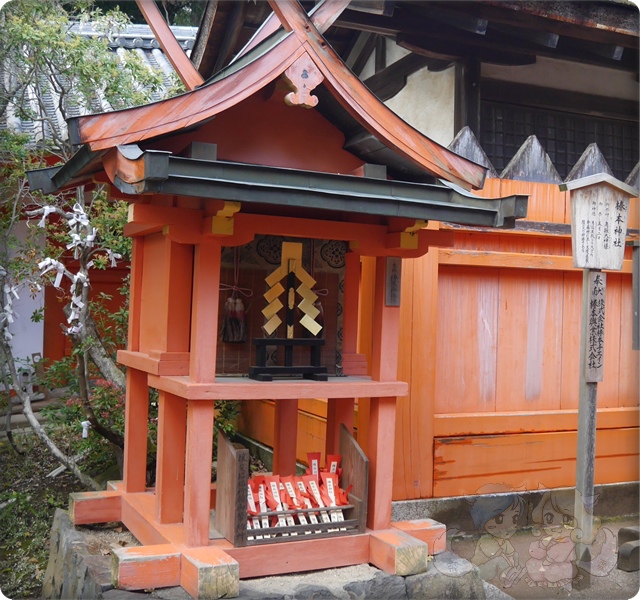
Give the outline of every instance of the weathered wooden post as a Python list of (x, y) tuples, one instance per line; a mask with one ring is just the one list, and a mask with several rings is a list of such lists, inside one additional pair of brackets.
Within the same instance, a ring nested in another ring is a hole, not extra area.
[(637, 195), (636, 190), (609, 175), (602, 173), (561, 184), (559, 189), (571, 192), (571, 226), (573, 266), (583, 269), (583, 289), (581, 335), (580, 383), (578, 421), (578, 436), (576, 470), (575, 516), (578, 527), (582, 530), (576, 549), (576, 561), (590, 562), (590, 546), (593, 541), (594, 472), (595, 462), (597, 383), (602, 381), (604, 366), (604, 350), (606, 275), (603, 270), (618, 270), (622, 268), (628, 217), (629, 199)]

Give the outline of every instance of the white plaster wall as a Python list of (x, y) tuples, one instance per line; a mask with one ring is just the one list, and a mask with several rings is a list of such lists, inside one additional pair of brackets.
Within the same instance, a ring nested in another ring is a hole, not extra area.
[[(44, 290), (32, 298), (29, 287), (23, 286), (18, 289), (19, 299), (14, 300), (13, 306), (16, 314), (14, 322), (10, 326), (9, 331), (13, 335), (12, 344), (14, 356), (22, 360), (30, 359), (33, 353), (43, 353), (44, 323), (35, 323), (30, 319), (34, 311), (40, 309), (44, 306)], [(24, 239), (27, 231), (26, 222), (22, 221), (16, 226), (15, 231), (17, 237)]]
[(544, 87), (631, 100), (638, 100), (639, 89), (638, 84), (633, 73), (591, 65), (542, 57), (538, 57), (537, 61), (534, 65), (514, 66), (507, 66), (487, 64), (482, 64), (482, 77)]
[(454, 127), (454, 114), (455, 68), (451, 67), (443, 71), (431, 72), (425, 68), (409, 76), (405, 88), (398, 94), (385, 103), (388, 107), (415, 128), (433, 140), (445, 146), (453, 140), (455, 134)]

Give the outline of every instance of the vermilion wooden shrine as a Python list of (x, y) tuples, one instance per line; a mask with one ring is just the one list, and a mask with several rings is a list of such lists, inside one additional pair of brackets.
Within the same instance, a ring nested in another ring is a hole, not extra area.
[[(484, 200), (465, 190), (482, 187), (486, 169), (453, 154), (414, 130), (378, 101), (346, 67), (321, 36), (345, 3), (325, 2), (309, 17), (295, 1), (273, 2), (274, 15), (235, 62), (199, 87), (169, 100), (117, 112), (76, 118), (70, 123), (80, 149), (65, 166), (30, 173), (31, 184), (48, 192), (81, 184), (106, 183), (114, 196), (131, 202), (126, 234), (133, 238), (128, 349), (117, 356), (127, 368), (126, 437), (123, 481), (110, 483), (107, 491), (72, 495), (71, 513), (74, 524), (121, 521), (143, 545), (119, 550), (114, 554), (114, 579), (119, 587), (133, 589), (181, 585), (194, 597), (209, 598), (238, 595), (238, 579), (369, 562), (388, 571), (404, 575), (425, 570), (427, 555), (443, 548), (443, 526), (427, 521), (391, 523), (391, 495), (396, 399), (407, 394), (407, 384), (397, 379), (400, 260), (426, 254), (430, 245), (450, 245), (453, 234), (425, 227), (430, 220), (506, 228), (526, 213), (526, 196)], [(273, 473), (294, 474), (298, 399), (328, 398), (326, 454), (339, 452), (340, 437), (352, 439), (355, 398), (371, 398), (369, 447), (362, 449), (369, 463), (358, 516), (361, 525), (355, 531), (284, 538), (279, 543), (243, 545), (227, 531), (237, 498), (246, 498), (246, 481), (237, 480), (239, 465), (232, 448), (219, 460), (216, 487), (211, 484), (215, 400), (276, 400)], [(377, 257), (373, 364), (357, 353), (360, 256)], [(218, 340), (226, 297), (237, 288), (253, 289), (246, 341), (233, 344)], [(289, 364), (300, 367), (297, 374), (276, 368), (272, 381), (258, 381), (247, 376), (256, 366), (256, 352), (270, 335), (269, 352), (282, 352), (280, 346), (321, 346), (309, 366), (308, 348), (297, 348)], [(159, 390), (156, 485), (146, 489), (149, 388)], [(317, 288), (326, 288), (322, 323), (317, 308)], [(297, 308), (281, 324), (284, 307), (294, 295)], [(327, 377), (313, 377), (320, 360)], [(211, 508), (216, 508), (216, 522), (210, 527)]]

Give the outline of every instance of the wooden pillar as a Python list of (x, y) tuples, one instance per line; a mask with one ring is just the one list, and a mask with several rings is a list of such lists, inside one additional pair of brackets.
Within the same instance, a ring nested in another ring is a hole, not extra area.
[(192, 298), (191, 282), (192, 282), (193, 249), (191, 245), (178, 243), (170, 240), (166, 240), (166, 251), (168, 255), (165, 260), (167, 266), (166, 281), (166, 337), (164, 341), (163, 348), (170, 352), (185, 352), (189, 347), (190, 336), (189, 323), (191, 317), (190, 310)]
[(208, 546), (209, 537), (210, 494), (213, 442), (214, 400), (188, 400), (187, 406), (186, 451), (185, 474), (184, 511), (184, 540), (186, 545), (190, 547)]
[(276, 399), (275, 404), (274, 439), (273, 473), (283, 476), (295, 475), (296, 467), (296, 455), (298, 415), (298, 399)]
[(190, 378), (196, 382), (215, 382), (218, 330), (218, 318), (221, 253), (221, 244), (216, 239), (196, 246), (194, 261), (191, 327), (190, 370)]
[[(368, 374), (370, 374), (373, 338), (372, 334), (374, 321), (373, 316), (375, 301), (375, 290), (376, 286), (375, 275), (376, 268), (375, 257), (362, 257), (361, 264), (361, 279), (358, 322), (358, 340), (357, 345), (359, 352), (364, 353), (368, 366)], [(370, 398), (358, 398), (357, 441), (362, 449), (368, 449), (369, 431), (369, 418)]]
[[(353, 252), (347, 252), (345, 256), (345, 264), (343, 309), (343, 344), (342, 348), (343, 370), (346, 375), (366, 375), (366, 360), (364, 356), (357, 354), (358, 324), (360, 277), (360, 255)], [(354, 421), (355, 399), (351, 398), (332, 399), (327, 400), (327, 418), (325, 451), (327, 455), (339, 452), (340, 425), (342, 422), (353, 435)]]
[(125, 429), (125, 443), (123, 473), (123, 483), (124, 491), (129, 493), (144, 492), (146, 487), (147, 448), (149, 392), (146, 373), (132, 368), (128, 368), (126, 378)]
[(160, 391), (159, 396), (159, 407), (157, 441), (156, 488), (157, 506), (157, 518), (159, 523), (182, 523), (184, 504), (185, 443), (186, 437), (186, 400), (172, 394)]
[(376, 257), (376, 264), (373, 325), (372, 356), (371, 360), (372, 366), (372, 379), (376, 381), (397, 381), (398, 338), (400, 306), (386, 306), (386, 271), (387, 257)]
[[(147, 374), (132, 368), (128, 368), (126, 378), (125, 431), (125, 442), (123, 472), (123, 488), (125, 492), (133, 493), (146, 491), (146, 472), (149, 390), (147, 383)], [(131, 261), (128, 339), (128, 349), (132, 351), (138, 351), (140, 340), (140, 320), (143, 265), (144, 237), (134, 237), (132, 241), (132, 256)]]
[[(395, 432), (396, 398), (371, 398), (369, 418), (368, 454), (370, 464), (367, 527), (374, 530), (390, 528)], [(377, 257), (376, 262), (376, 281), (374, 301), (374, 317), (372, 355), (372, 378), (377, 381), (395, 381), (397, 377), (399, 306), (387, 306), (386, 301), (386, 290), (387, 280), (386, 275), (387, 261), (386, 257)]]
[(331, 454), (335, 454), (339, 453), (340, 425), (343, 423), (350, 433), (353, 434), (354, 422), (354, 398), (342, 398), (340, 399), (329, 399), (327, 407), (327, 418), (326, 435), (325, 456)]
[(347, 252), (345, 256), (344, 292), (343, 303), (343, 345), (342, 350), (343, 356), (357, 353), (358, 325), (359, 303), (360, 277), (360, 255), (353, 252)]
[(369, 461), (369, 486), (367, 516), (367, 527), (372, 530), (387, 529), (391, 524), (391, 508), (393, 484), (393, 472), (395, 436), (396, 398), (371, 398), (370, 404), (369, 437), (368, 455)]
[(144, 241), (144, 237), (134, 237), (132, 240), (132, 245), (130, 269), (129, 319), (128, 326), (128, 350), (133, 351), (139, 351), (140, 347), (140, 323), (142, 286)]
[[(213, 442), (214, 400), (188, 400), (187, 408), (184, 508), (185, 545), (192, 547), (208, 545), (209, 532), (210, 490)], [(215, 382), (215, 373), (218, 331), (218, 318), (221, 247), (220, 241), (211, 240), (196, 247), (194, 261), (190, 361), (190, 379), (196, 382)]]

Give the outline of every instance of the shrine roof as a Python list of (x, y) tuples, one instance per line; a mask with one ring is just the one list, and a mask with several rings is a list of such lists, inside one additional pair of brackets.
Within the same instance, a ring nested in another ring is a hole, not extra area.
[[(70, 134), (79, 151), (64, 165), (29, 173), (30, 186), (49, 193), (85, 183), (104, 171), (112, 183), (124, 194), (157, 193), (241, 201), (251, 210), (269, 205), (279, 211), (321, 208), (334, 216), (339, 213), (400, 217), (496, 227), (514, 227), (514, 219), (526, 216), (527, 196), (488, 200), (466, 192), (483, 186), (486, 168), (458, 155), (416, 131), (375, 97), (327, 44), (322, 34), (337, 13), (336, 2), (325, 2), (308, 16), (297, 3), (284, 1), (271, 3), (278, 15), (278, 24), (272, 17), (237, 59), (201, 86), (175, 98), (119, 111), (78, 117), (69, 121)], [(282, 77), (292, 86), (293, 103), (312, 107), (319, 102), (329, 105), (330, 120), (338, 129), (352, 133), (345, 149), (366, 162), (385, 165), (393, 181), (212, 160), (191, 159), (158, 150), (167, 139), (193, 131)], [(301, 79), (311, 75), (311, 84)], [(439, 179), (447, 185), (432, 185)]]
[(102, 152), (120, 145), (148, 143), (159, 138), (183, 133), (202, 124), (241, 102), (281, 76), (299, 60), (307, 60), (317, 68), (323, 89), (319, 93), (323, 102), (333, 101), (335, 120), (338, 127), (353, 129), (354, 123), (359, 124), (367, 142), (359, 148), (350, 149), (355, 155), (377, 153), (375, 162), (386, 161), (399, 172), (414, 178), (429, 175), (453, 182), (467, 189), (482, 187), (486, 171), (484, 167), (459, 156), (415, 130), (377, 99), (350, 70), (326, 42), (320, 30), (330, 3), (324, 3), (311, 18), (296, 4), (280, 4), (287, 28), (279, 28), (245, 53), (237, 60), (199, 87), (182, 95), (146, 105), (118, 111), (76, 117), (69, 120), (70, 134), (75, 145), (82, 147), (83, 157), (82, 172), (73, 171), (73, 160), (58, 173), (58, 180), (74, 181), (78, 176), (98, 169)]

